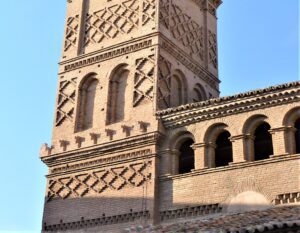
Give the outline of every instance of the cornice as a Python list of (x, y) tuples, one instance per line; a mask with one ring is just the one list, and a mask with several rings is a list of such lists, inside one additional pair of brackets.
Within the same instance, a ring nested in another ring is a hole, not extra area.
[(189, 173), (176, 175), (164, 175), (159, 177), (159, 181), (163, 182), (173, 180), (185, 178), (209, 174), (221, 172), (233, 170), (246, 168), (251, 167), (256, 167), (265, 165), (269, 164), (278, 163), (295, 160), (300, 162), (300, 154), (296, 154), (292, 155), (285, 155), (272, 157), (268, 159), (264, 160), (256, 161), (248, 162), (250, 161), (238, 163), (232, 163), (228, 166), (223, 167), (211, 168), (207, 168), (203, 169), (195, 170)]
[(207, 101), (184, 105), (176, 108), (172, 108), (157, 112), (157, 117), (162, 120), (163, 123), (166, 128), (175, 128), (210, 119), (246, 112), (289, 103), (300, 101), (300, 82), (293, 82), (280, 85), (248, 92), (236, 95), (214, 99), (211, 99)]
[(101, 156), (108, 155), (114, 153), (118, 153), (122, 154), (122, 152), (139, 148), (156, 144), (161, 136), (160, 132), (154, 132), (145, 134), (124, 139), (114, 141), (83, 149), (79, 149), (50, 155), (40, 158), (50, 168), (54, 166), (62, 165), (68, 163), (82, 161), (95, 158)]
[(66, 60), (62, 60), (59, 64), (62, 68), (61, 74), (69, 71), (78, 69), (87, 66), (120, 56), (124, 55), (141, 50), (147, 48), (151, 47), (156, 44), (154, 42), (154, 36), (158, 36), (159, 32), (155, 32), (148, 35), (132, 39), (128, 41), (111, 46), (92, 52), (85, 54), (80, 55)]

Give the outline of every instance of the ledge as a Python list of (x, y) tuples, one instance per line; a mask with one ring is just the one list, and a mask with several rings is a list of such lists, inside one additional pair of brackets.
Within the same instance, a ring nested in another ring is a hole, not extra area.
[(294, 155), (284, 156), (280, 156), (272, 157), (268, 159), (264, 160), (250, 162), (234, 163), (228, 166), (223, 167), (211, 168), (196, 170), (193, 171), (189, 173), (184, 174), (172, 175), (168, 175), (160, 176), (158, 180), (162, 182), (166, 181), (180, 179), (190, 177), (197, 176), (214, 173), (227, 171), (232, 170), (245, 168), (250, 167), (257, 167), (257, 166), (269, 164), (276, 163), (293, 160), (300, 160), (300, 154), (296, 154)]

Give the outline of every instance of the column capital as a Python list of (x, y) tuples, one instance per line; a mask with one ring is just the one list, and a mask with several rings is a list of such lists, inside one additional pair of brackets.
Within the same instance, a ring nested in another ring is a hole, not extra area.
[(272, 134), (274, 134), (278, 132), (279, 132), (295, 131), (296, 130), (295, 127), (291, 126), (284, 126), (282, 127), (272, 128), (268, 131)]
[(249, 134), (242, 134), (238, 135), (232, 136), (229, 138), (231, 142), (233, 142), (239, 140), (249, 139), (254, 140), (255, 137)]

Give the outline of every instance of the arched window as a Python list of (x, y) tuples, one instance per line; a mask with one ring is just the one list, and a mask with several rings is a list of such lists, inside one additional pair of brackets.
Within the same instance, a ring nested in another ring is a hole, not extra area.
[(179, 174), (182, 174), (191, 172), (194, 168), (194, 151), (191, 147), (194, 143), (195, 142), (191, 139), (187, 139), (189, 140), (184, 141), (180, 147), (179, 150), (180, 154), (179, 155)]
[(187, 93), (186, 81), (184, 75), (179, 71), (178, 71), (172, 76), (171, 85), (171, 107), (176, 107), (182, 105), (186, 103), (186, 97)]
[[(129, 106), (125, 106), (131, 101), (129, 99), (128, 101), (128, 96), (126, 98), (127, 91), (128, 81), (129, 71), (123, 66), (116, 70), (110, 80), (109, 89), (108, 104), (108, 108), (107, 123), (109, 124), (116, 123), (122, 121), (125, 117), (125, 109)], [(127, 101), (124, 100), (127, 98)]]
[(295, 126), (296, 129), (295, 134), (296, 150), (296, 153), (299, 154), (300, 152), (300, 117), (297, 121), (296, 119)]
[(99, 97), (98, 82), (97, 78), (96, 80), (96, 75), (92, 75), (87, 77), (83, 82), (80, 89), (79, 90), (79, 102), (78, 121), (77, 128), (80, 132), (80, 130), (85, 130), (93, 127), (96, 118), (95, 116), (96, 112), (95, 108), (97, 97)]
[(233, 162), (232, 144), (230, 140), (230, 134), (228, 131), (224, 131), (218, 136), (216, 140), (215, 159), (215, 166), (218, 167), (225, 166), (229, 165), (229, 163)]
[(260, 160), (267, 159), (271, 156), (269, 155), (273, 155), (273, 148), (272, 137), (269, 131), (271, 127), (270, 126), (269, 124), (264, 122), (257, 127), (254, 134), (254, 160)]
[(207, 100), (207, 96), (205, 91), (202, 85), (198, 83), (198, 84), (195, 85), (193, 92), (193, 102), (198, 102)]

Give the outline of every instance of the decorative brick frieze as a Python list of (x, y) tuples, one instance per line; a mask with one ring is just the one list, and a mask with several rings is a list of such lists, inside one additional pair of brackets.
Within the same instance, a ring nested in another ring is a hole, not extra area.
[(114, 163), (131, 159), (140, 159), (152, 155), (152, 150), (150, 149), (146, 149), (144, 150), (136, 151), (128, 153), (125, 153), (108, 157), (104, 158), (100, 158), (98, 159), (85, 162), (78, 163), (70, 165), (66, 165), (50, 169), (51, 173), (52, 174), (64, 172), (68, 171), (72, 171), (85, 168), (92, 168), (96, 166), (110, 165)]
[(299, 192), (289, 193), (277, 195), (275, 199), (273, 200), (273, 204), (277, 205), (292, 204), (300, 203), (300, 190)]
[(50, 231), (58, 231), (75, 230), (79, 229), (105, 226), (117, 224), (127, 223), (134, 222), (140, 220), (145, 220), (150, 219), (150, 215), (149, 211), (134, 212), (130, 212), (125, 214), (121, 214), (112, 216), (104, 216), (94, 219), (86, 219), (82, 218), (80, 221), (72, 222), (66, 222), (68, 223), (61, 222), (57, 224), (53, 225), (47, 225), (47, 223), (44, 223), (43, 227), (43, 231), (45, 232)]
[(125, 46), (120, 47), (115, 49), (111, 49), (107, 52), (103, 52), (99, 54), (74, 62), (64, 62), (60, 64), (64, 66), (64, 72), (65, 72), (77, 69), (94, 64), (107, 60), (120, 56), (128, 54), (134, 52), (139, 51), (139, 50), (151, 47), (153, 43), (151, 38), (150, 40), (145, 40), (132, 44)]
[(209, 205), (204, 205), (189, 207), (182, 208), (170, 210), (161, 211), (160, 214), (160, 219), (162, 222), (167, 221), (168, 221), (180, 218), (186, 218), (197, 217), (207, 215), (221, 213), (222, 211), (222, 207), (219, 205), (221, 204), (207, 204)]
[(76, 198), (92, 196), (98, 196), (102, 193), (108, 190), (112, 190), (117, 191), (124, 189), (128, 189), (141, 186), (145, 183), (151, 181), (152, 177), (152, 161), (147, 161), (138, 163), (133, 163), (126, 165), (122, 165), (110, 168), (100, 169), (96, 169), (90, 172), (75, 174), (77, 175), (62, 176), (55, 178), (50, 178), (48, 187), (47, 198), (48, 202), (57, 199)]
[(135, 136), (116, 141), (114, 141), (90, 148), (83, 150), (74, 150), (56, 154), (46, 155), (40, 158), (50, 167), (62, 165), (66, 163), (71, 163), (72, 161), (76, 161), (81, 159), (85, 160), (94, 158), (112, 153), (119, 153), (117, 152), (130, 149), (139, 148), (142, 146), (147, 147), (145, 146), (153, 145), (157, 142), (162, 135), (158, 132), (146, 133), (139, 136)]

